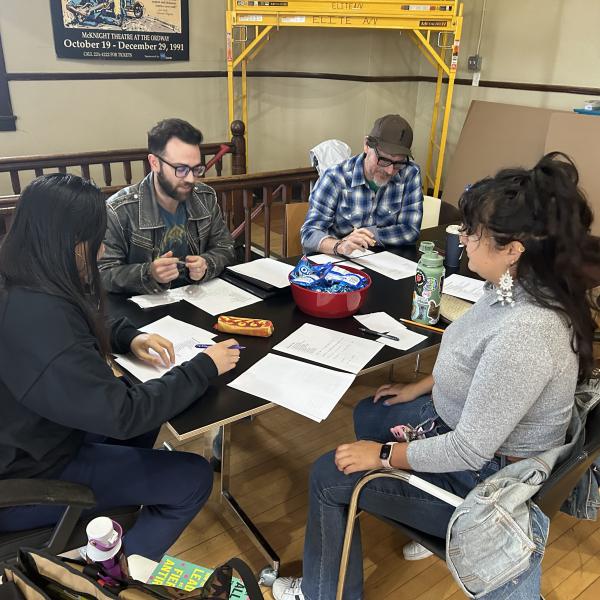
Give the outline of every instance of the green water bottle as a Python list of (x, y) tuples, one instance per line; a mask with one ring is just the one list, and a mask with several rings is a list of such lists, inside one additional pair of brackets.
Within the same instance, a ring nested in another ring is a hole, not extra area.
[(434, 248), (434, 242), (422, 242), (419, 249), (422, 255), (418, 263), (415, 278), (411, 319), (417, 322), (433, 325), (437, 323), (439, 319), (441, 297), (445, 271), (443, 264), (443, 259)]

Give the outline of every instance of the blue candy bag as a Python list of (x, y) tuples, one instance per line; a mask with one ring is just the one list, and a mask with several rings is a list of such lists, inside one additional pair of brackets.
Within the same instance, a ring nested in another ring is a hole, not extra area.
[(359, 290), (365, 287), (368, 282), (367, 278), (357, 273), (351, 272), (332, 263), (320, 264), (312, 264), (307, 257), (303, 256), (295, 267), (290, 276), (290, 281), (295, 284), (310, 290), (328, 293), (341, 293)]

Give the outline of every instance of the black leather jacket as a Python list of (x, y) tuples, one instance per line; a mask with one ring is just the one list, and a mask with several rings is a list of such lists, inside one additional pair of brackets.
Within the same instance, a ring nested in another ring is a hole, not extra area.
[[(164, 227), (154, 195), (153, 176), (152, 172), (139, 183), (122, 189), (107, 200), (108, 225), (104, 242), (105, 254), (99, 262), (100, 273), (106, 291), (127, 294), (143, 294), (159, 292), (169, 288), (171, 284), (160, 284), (153, 279), (150, 273), (151, 262), (157, 257)], [(218, 276), (226, 265), (234, 263), (234, 243), (221, 214), (214, 190), (205, 184), (197, 183), (190, 199), (186, 204), (188, 216), (186, 225), (189, 254), (202, 256), (208, 263), (206, 274), (202, 282)]]

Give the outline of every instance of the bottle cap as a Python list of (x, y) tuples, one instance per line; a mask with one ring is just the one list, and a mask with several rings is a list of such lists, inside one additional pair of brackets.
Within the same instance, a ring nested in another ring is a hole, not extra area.
[(433, 250), (423, 254), (420, 260), (424, 267), (441, 267), (443, 264), (443, 258), (437, 251)]
[(432, 241), (422, 241), (420, 244), (419, 248), (419, 252), (424, 253), (433, 252), (435, 247), (435, 243)]
[(116, 522), (107, 517), (98, 517), (89, 522), (86, 528), (86, 532), (88, 539), (88, 543), (86, 547), (86, 554), (89, 559), (95, 562), (99, 562), (111, 559), (118, 553), (122, 545), (122, 527)]

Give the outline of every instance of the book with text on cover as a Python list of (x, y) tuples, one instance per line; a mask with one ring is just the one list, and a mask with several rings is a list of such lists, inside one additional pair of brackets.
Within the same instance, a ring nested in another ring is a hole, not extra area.
[[(204, 585), (212, 573), (214, 569), (204, 567), (167, 555), (165, 555), (154, 570), (148, 581), (149, 584), (161, 585), (178, 588), (185, 591), (191, 591)], [(230, 600), (248, 600), (248, 598), (245, 587), (242, 582), (237, 578), (233, 576), (230, 595)]]

